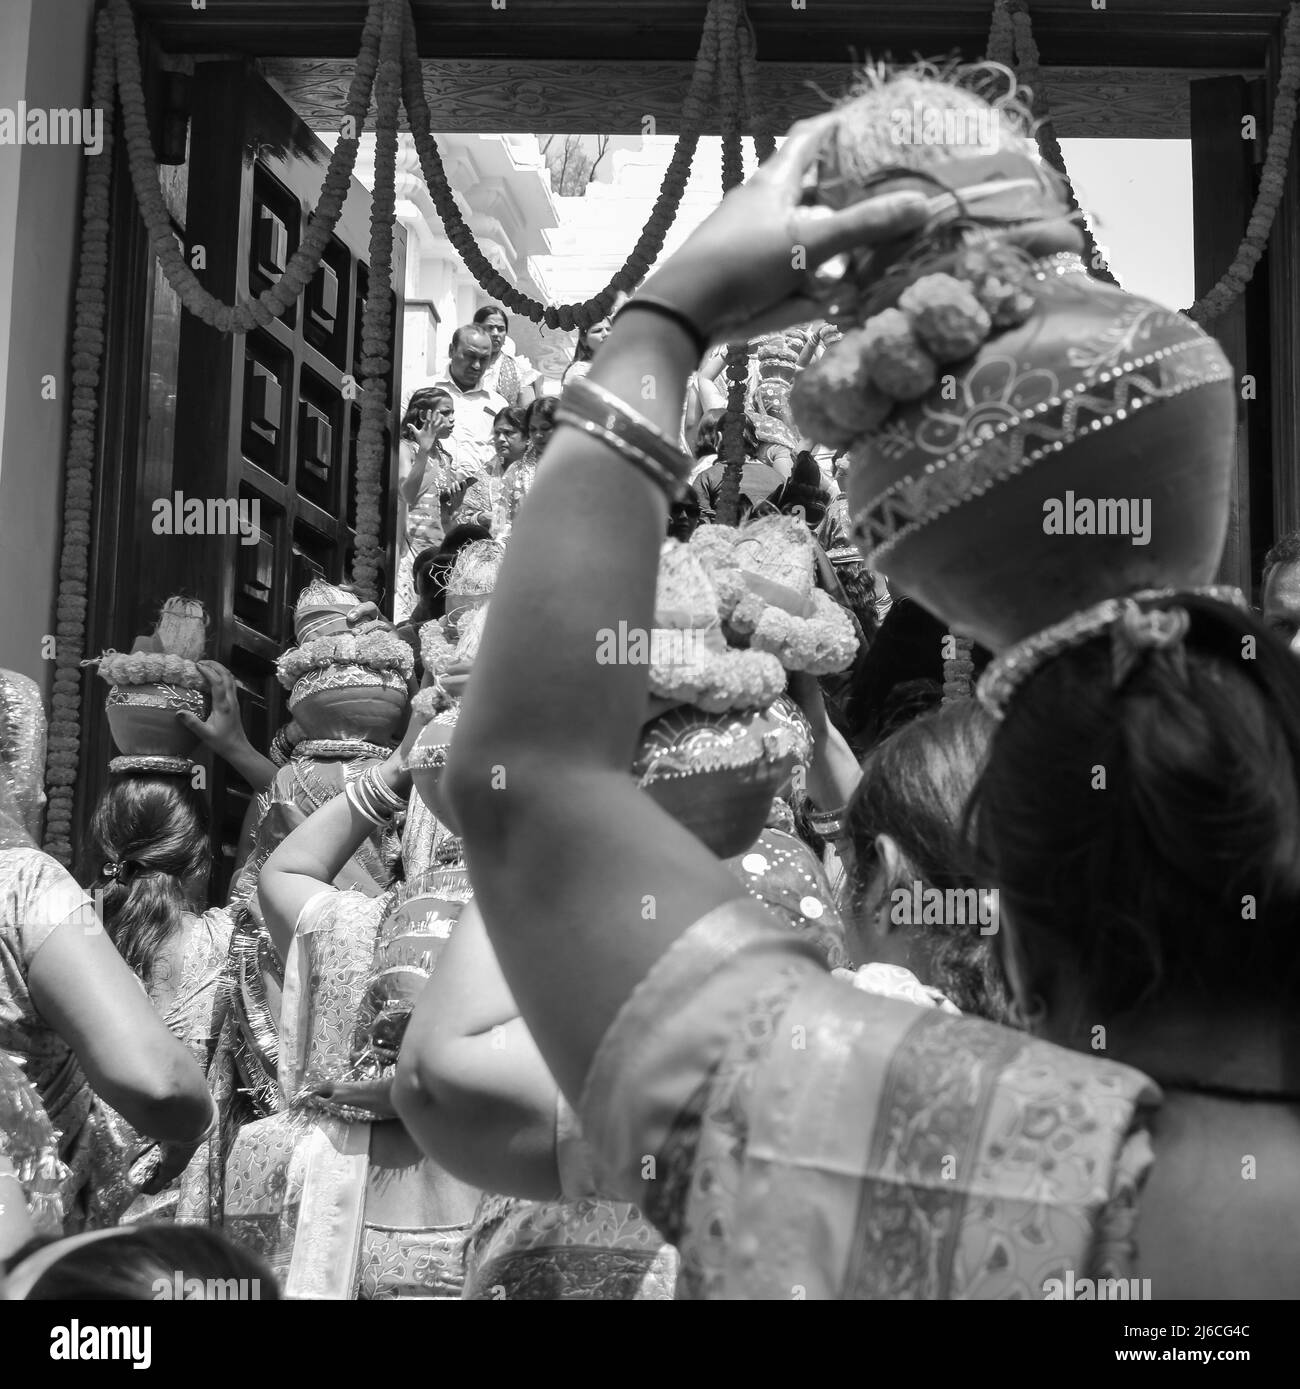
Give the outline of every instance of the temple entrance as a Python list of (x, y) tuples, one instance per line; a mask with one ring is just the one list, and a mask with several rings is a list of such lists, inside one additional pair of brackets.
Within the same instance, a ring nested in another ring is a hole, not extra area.
[[(342, 581), (350, 571), (355, 533), (355, 456), (360, 417), (361, 321), (366, 292), (371, 197), (356, 180), (318, 274), (285, 316), (247, 334), (223, 335), (180, 309), (164, 280), (155, 274), (147, 411), (132, 497), (124, 497), (121, 512), (135, 531), (100, 549), (97, 573), (108, 590), (132, 594), (139, 623), (171, 592), (202, 598), (214, 622), (208, 652), (235, 673), (250, 739), (262, 748), (288, 716), (274, 661), (292, 640), (292, 601), (313, 576)], [(276, 92), (243, 61), (200, 64), (191, 84), (188, 158), (172, 172), (170, 210), (188, 259), (204, 286), (226, 303), (255, 298), (283, 275), (320, 193), (329, 151)], [(220, 764), (210, 772), (219, 891), (224, 887), (250, 788)], [(383, 481), (383, 587), (394, 570), (389, 499), (395, 467)], [(126, 645), (137, 629), (125, 621), (131, 608), (120, 604), (112, 630), (103, 632), (103, 645)], [(399, 226), (394, 247), (394, 285), (403, 285), (405, 236)], [(389, 390), (400, 377), (400, 333), (394, 333)], [(107, 756), (87, 759), (86, 771), (100, 776)], [(89, 786), (82, 804), (93, 805), (100, 787)], [(400, 295), (391, 322), (402, 322)]]

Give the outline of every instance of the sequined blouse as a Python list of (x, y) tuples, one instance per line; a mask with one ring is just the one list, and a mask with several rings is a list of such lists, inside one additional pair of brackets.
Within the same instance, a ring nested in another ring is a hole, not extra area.
[(1053, 1279), (1133, 1276), (1137, 1195), (1152, 1160), (1147, 1121), (1162, 1097), (1153, 1082), (1132, 1068), (1062, 1049), (989, 1023), (866, 993), (829, 975), (815, 945), (777, 924), (759, 904), (741, 898), (702, 917), (658, 961), (621, 1010), (594, 1057), (579, 1110), (584, 1132), (620, 1184), (681, 1254), (678, 1297), (1045, 1299)]
[(79, 920), (99, 930), (92, 901), (65, 869), (49, 856), (33, 848), (0, 849), (0, 1048), (20, 1064), (60, 1135), (60, 1154), (65, 1158), (91, 1108), (93, 1095), (68, 1043), (41, 1018), (29, 993), (28, 978), (35, 956), (61, 923)]
[(89, 1224), (113, 1223), (131, 1196), (124, 1180), (127, 1154), (116, 1149), (100, 1118), (98, 1102), (70, 1046), (40, 1016), (27, 987), (31, 968), (39, 951), (62, 923), (74, 923), (86, 929), (102, 930), (90, 898), (55, 860), (33, 848), (0, 849), (0, 1050), (24, 1072), (58, 1137), (58, 1159), (63, 1165), (59, 1203), (64, 1233), (75, 1233)]

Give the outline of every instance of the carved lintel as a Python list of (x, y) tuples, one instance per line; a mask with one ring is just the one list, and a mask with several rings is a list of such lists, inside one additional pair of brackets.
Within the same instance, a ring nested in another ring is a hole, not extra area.
[[(649, 117), (656, 133), (676, 133), (691, 70), (688, 63), (466, 61), (451, 63), (424, 60), (425, 85), (436, 131), (493, 133), (531, 132), (645, 134)], [(1060, 137), (1189, 138), (1188, 71), (1144, 68), (1048, 68), (1043, 69), (1048, 99)], [(261, 67), (309, 125), (324, 129), (338, 124), (354, 65), (341, 59), (264, 59)], [(781, 131), (794, 120), (825, 110), (825, 96), (840, 93), (851, 73), (850, 64), (760, 64), (762, 103), (774, 130)], [(1197, 69), (1195, 77), (1222, 75)]]

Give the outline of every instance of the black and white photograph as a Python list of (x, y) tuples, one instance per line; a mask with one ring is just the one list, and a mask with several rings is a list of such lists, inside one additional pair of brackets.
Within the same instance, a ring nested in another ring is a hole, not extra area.
[[(0, 1379), (152, 1369), (175, 1384), (284, 1370), (315, 1375), (418, 1365), (425, 1313), (354, 1305), (389, 1302), (902, 1302), (897, 1322), (674, 1312), (645, 1347), (699, 1344), (702, 1368), (793, 1330), (780, 1361), (816, 1374), (815, 1344), (867, 1368), (883, 1329), (912, 1370), (1082, 1374), (1139, 1361), (1283, 1373), (1300, 1276), (1300, 11), (1294, 0), (0, 0)], [(531, 1322), (475, 1367), (524, 1365), (552, 1327), (609, 1372), (636, 1361), (626, 1329), (596, 1311), (579, 1331)], [(916, 1305), (1088, 1301), (1076, 1312)]]

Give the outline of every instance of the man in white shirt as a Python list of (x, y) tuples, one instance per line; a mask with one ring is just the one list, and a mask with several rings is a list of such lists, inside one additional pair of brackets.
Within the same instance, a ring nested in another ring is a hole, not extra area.
[(483, 384), (483, 377), (491, 356), (492, 345), (489, 333), (479, 325), (460, 326), (452, 335), (447, 373), (428, 384), (446, 390), (452, 398), (455, 412), (455, 424), (448, 443), (459, 468), (486, 474), (496, 463), (497, 457), (492, 441), (493, 422), (497, 413), (506, 407), (506, 399)]

